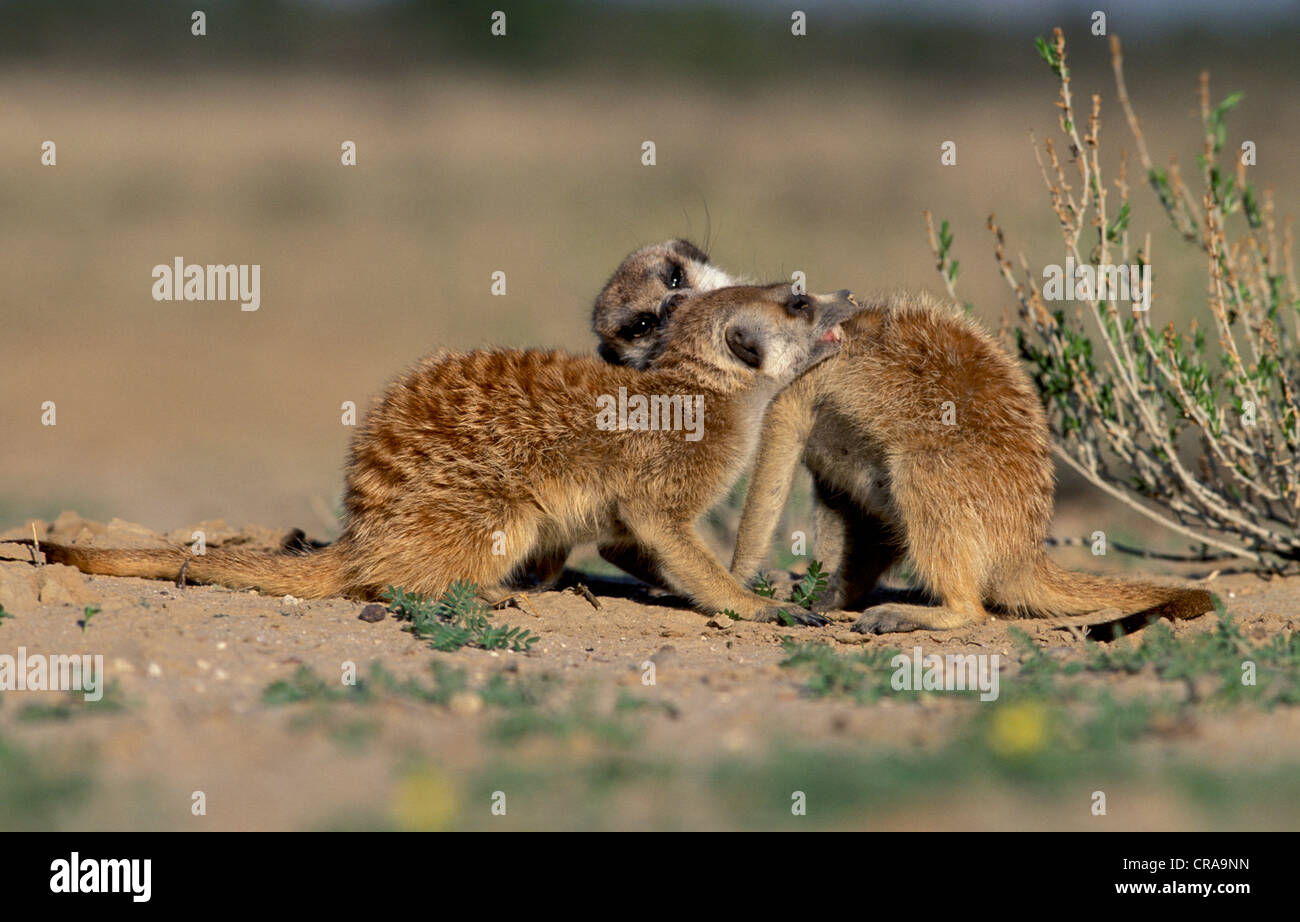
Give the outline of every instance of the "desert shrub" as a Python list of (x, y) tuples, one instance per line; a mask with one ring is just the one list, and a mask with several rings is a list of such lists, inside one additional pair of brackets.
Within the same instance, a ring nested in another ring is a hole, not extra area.
[[(1244, 97), (1237, 92), (1212, 105), (1208, 72), (1201, 73), (1199, 99), (1204, 142), (1196, 157), (1199, 189), (1194, 193), (1182, 177), (1176, 156), (1164, 168), (1153, 163), (1125, 84), (1120, 42), (1113, 35), (1110, 43), (1117, 98), (1127, 121), (1147, 185), (1184, 244), (1199, 251), (1208, 276), (1206, 315), (1183, 329), (1153, 326), (1149, 310), (1122, 308), (1098, 282), (1075, 294), (1075, 315), (1052, 307), (1022, 254), (1014, 267), (1002, 228), (989, 216), (997, 266), (1018, 303), (1015, 343), (1030, 368), (1049, 414), (1057, 454), (1088, 481), (1167, 528), (1217, 552), (1275, 568), (1300, 559), (1300, 298), (1294, 269), (1290, 220), (1279, 233), (1271, 191), (1260, 192), (1248, 178), (1247, 155), (1228, 149), (1226, 118)], [(1059, 83), (1057, 110), (1064, 151), (1051, 136), (1033, 148), (1067, 254), (1077, 267), (1139, 266), (1132, 299), (1138, 306), (1142, 275), (1153, 259), (1149, 232), (1138, 247), (1132, 230), (1127, 150), (1122, 152), (1113, 198), (1099, 160), (1101, 95), (1093, 94), (1086, 114), (1076, 110), (1063, 33), (1057, 28), (1051, 42), (1038, 38), (1038, 50)], [(952, 257), (952, 234), (945, 220), (937, 233), (927, 212), (929, 238), (944, 283), (955, 301), (958, 264)]]

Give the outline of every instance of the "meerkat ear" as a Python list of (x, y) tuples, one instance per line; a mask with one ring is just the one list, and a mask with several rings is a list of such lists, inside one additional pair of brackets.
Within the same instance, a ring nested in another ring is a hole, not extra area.
[(753, 368), (758, 369), (762, 364), (764, 345), (762, 338), (756, 331), (745, 325), (737, 324), (730, 327), (726, 333), (726, 341), (733, 354), (741, 361)]
[(661, 300), (659, 311), (661, 317), (667, 318), (679, 304), (687, 298), (687, 292), (678, 290), (669, 293)]

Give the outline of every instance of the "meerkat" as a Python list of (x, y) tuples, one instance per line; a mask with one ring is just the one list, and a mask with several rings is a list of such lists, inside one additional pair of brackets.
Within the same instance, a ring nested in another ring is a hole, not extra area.
[(599, 354), (609, 363), (644, 368), (656, 347), (662, 318), (661, 307), (666, 296), (677, 290), (707, 291), (738, 285), (744, 281), (712, 265), (703, 251), (689, 241), (674, 238), (663, 243), (643, 247), (628, 255), (609, 278), (596, 298), (592, 313), (592, 325), (600, 341), (598, 347)]
[[(730, 488), (752, 457), (766, 406), (781, 388), (840, 349), (843, 322), (858, 306), (843, 296), (792, 295), (787, 285), (673, 293), (662, 306), (663, 328), (643, 370), (555, 352), (510, 350), (433, 354), (390, 384), (354, 437), (346, 473), (345, 525), (341, 539), (321, 551), (298, 555), (211, 549), (199, 557), (186, 548), (114, 551), (40, 542), (46, 559), (100, 575), (175, 578), (184, 567), (190, 580), (306, 598), (340, 595), (371, 600), (390, 585), (437, 597), (456, 579), (473, 581), (490, 602), (509, 596), (511, 576), (526, 562), (602, 534), (615, 520), (639, 546), (650, 548), (667, 583), (707, 613), (728, 610), (743, 618), (770, 622), (788, 610), (739, 586), (694, 530), (697, 518)], [(612, 407), (639, 395), (662, 411), (656, 419)], [(673, 396), (694, 401), (696, 429), (684, 432), (684, 412), (670, 411)], [(825, 623), (819, 615), (795, 610), (788, 615), (804, 624)]]
[[(938, 606), (883, 603), (863, 610), (852, 630), (867, 633), (956, 628), (988, 619), (986, 604), (1020, 616), (1067, 616), (1107, 609), (1190, 618), (1213, 609), (1213, 597), (1207, 591), (1100, 577), (1061, 570), (1043, 550), (1053, 510), (1055, 477), (1047, 418), (1030, 379), (1017, 362), (972, 319), (925, 293), (877, 298), (846, 323), (842, 352), (800, 378), (769, 406), (753, 477), (746, 497), (731, 572), (743, 585), (751, 582), (765, 558), (801, 459), (813, 477), (816, 553), (830, 569), (828, 589), (817, 608), (862, 610), (881, 575), (904, 559)], [(621, 267), (594, 306), (593, 325), (606, 351), (632, 366), (653, 352), (655, 303), (669, 265), (681, 263), (680, 278), (705, 282), (727, 277), (692, 246), (676, 241), (635, 251), (624, 262), (648, 288), (643, 294), (622, 281)], [(650, 325), (626, 326), (631, 317)]]

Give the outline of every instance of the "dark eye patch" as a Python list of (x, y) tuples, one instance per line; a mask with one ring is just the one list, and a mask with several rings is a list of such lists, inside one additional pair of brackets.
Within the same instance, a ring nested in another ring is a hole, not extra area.
[(687, 259), (695, 261), (702, 264), (709, 262), (707, 254), (690, 242), (682, 239), (677, 239), (672, 242), (672, 248), (680, 255)]
[(658, 317), (649, 313), (641, 313), (619, 329), (619, 335), (625, 339), (635, 339), (646, 335), (655, 329), (658, 324)]
[(667, 269), (662, 278), (665, 285), (671, 290), (677, 289), (685, 287), (686, 279), (685, 269), (682, 265), (672, 260), (669, 260)]

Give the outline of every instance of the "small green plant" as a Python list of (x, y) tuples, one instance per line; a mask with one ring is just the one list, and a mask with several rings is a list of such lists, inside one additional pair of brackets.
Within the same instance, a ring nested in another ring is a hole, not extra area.
[(329, 682), (317, 675), (310, 667), (303, 665), (287, 680), (277, 680), (264, 689), (262, 699), (265, 704), (276, 706), (306, 701), (327, 702), (346, 700), (365, 701), (370, 699), (370, 685), (362, 679), (355, 685)]
[(0, 603), (0, 624), (2, 624), (6, 619), (10, 619), (14, 618), (14, 615), (6, 611), (3, 605)]
[(890, 684), (893, 671), (891, 662), (898, 654), (898, 650), (865, 649), (855, 654), (843, 655), (837, 653), (829, 644), (817, 642), (799, 643), (788, 637), (782, 643), (787, 656), (779, 665), (784, 668), (805, 670), (808, 677), (804, 685), (806, 692), (814, 697), (843, 696), (852, 698), (862, 703), (869, 703), (891, 694), (916, 694), (894, 692)]
[(1201, 677), (1218, 678), (1218, 686), (1209, 693), (1216, 700), (1231, 703), (1249, 701), (1267, 709), (1279, 704), (1300, 704), (1300, 634), (1273, 636), (1267, 644), (1253, 646), (1245, 639), (1231, 617), (1223, 617), (1214, 632), (1177, 639), (1167, 624), (1159, 623), (1148, 628), (1140, 645), (1113, 645), (1108, 649), (1095, 648), (1087, 667), (1090, 671), (1134, 673), (1150, 667), (1161, 680), (1192, 682)]
[(468, 677), (465, 671), (436, 660), (430, 666), (433, 678), (432, 685), (427, 686), (416, 677), (400, 680), (391, 674), (378, 661), (372, 664), (369, 674), (371, 688), (419, 702), (446, 705), (455, 694), (468, 688)]
[(656, 711), (673, 718), (679, 717), (679, 711), (671, 702), (635, 696), (624, 690), (620, 690), (615, 705), (615, 713), (634, 713), (648, 711), (652, 712)]
[[(823, 566), (819, 561), (811, 562), (805, 575), (792, 590), (789, 601), (805, 609), (810, 609), (825, 591), (828, 582), (828, 578)], [(750, 588), (756, 594), (767, 598), (776, 599), (777, 589), (766, 572), (755, 577)], [(795, 621), (782, 619), (784, 623), (793, 625)]]
[(418, 637), (429, 641), (434, 650), (453, 652), (467, 646), (488, 650), (506, 649), (515, 652), (526, 652), (541, 639), (525, 629), (491, 624), (489, 611), (477, 595), (477, 588), (473, 583), (455, 580), (437, 601), (431, 601), (425, 596), (406, 592), (403, 588), (390, 586), (381, 594), (396, 619), (411, 622), (405, 629)]
[(97, 701), (87, 701), (83, 690), (70, 690), (57, 703), (51, 704), (36, 702), (27, 704), (18, 714), (18, 719), (23, 722), (65, 721), (80, 716), (104, 715), (123, 712), (128, 707), (119, 683), (115, 680), (104, 689), (103, 694)]
[(346, 701), (365, 706), (389, 696), (455, 710), (458, 699), (478, 699), (479, 706), (497, 713), (487, 730), (492, 739), (509, 744), (534, 735), (564, 739), (582, 734), (607, 745), (626, 746), (638, 738), (643, 728), (639, 714), (678, 716), (671, 703), (633, 697), (624, 690), (610, 706), (595, 707), (589, 689), (574, 696), (553, 700), (561, 681), (550, 675), (526, 677), (499, 671), (480, 683), (472, 683), (468, 671), (437, 661), (431, 663), (432, 683), (417, 678), (398, 679), (377, 662), (372, 665), (366, 678), (349, 687), (324, 679), (308, 666), (300, 666), (290, 678), (271, 683), (262, 693), (263, 704), (274, 707), (304, 703), (312, 706), (294, 716), (293, 727), (321, 729), (338, 743), (352, 749), (363, 747), (378, 731), (378, 723), (363, 717), (340, 718), (325, 706)]
[(1300, 704), (1300, 635), (1275, 635), (1265, 645), (1250, 645), (1230, 616), (1223, 615), (1215, 631), (1180, 638), (1163, 622), (1151, 625), (1143, 633), (1141, 643), (1088, 644), (1085, 658), (1062, 662), (1045, 653), (1031, 637), (1013, 628), (1011, 634), (1021, 652), (1021, 672), (1016, 683), (1061, 697), (1081, 697), (1082, 690), (1071, 685), (1052, 685), (1057, 677), (1134, 675), (1150, 669), (1160, 680), (1186, 683), (1193, 693), (1187, 699), (1188, 705), (1211, 703), (1223, 704), (1250, 703), (1268, 710), (1278, 704)]
[(65, 811), (85, 803), (95, 788), (91, 760), (85, 760), (70, 768), (53, 762), (38, 752), (30, 752), (0, 734), (0, 828), (7, 830), (48, 830), (56, 828)]
[(84, 608), (83, 614), (83, 618), (80, 623), (83, 635), (85, 634), (89, 626), (91, 619), (101, 611), (100, 607), (96, 605), (89, 605)]
[(828, 579), (821, 562), (813, 560), (810, 564), (805, 575), (794, 588), (790, 597), (790, 601), (805, 609), (810, 609), (826, 590)]
[(643, 708), (628, 703), (626, 698), (621, 697), (609, 712), (594, 707), (586, 694), (579, 694), (572, 700), (562, 705), (543, 708), (533, 706), (517, 707), (508, 711), (491, 726), (490, 735), (499, 743), (512, 744), (531, 736), (540, 736), (564, 739), (583, 734), (605, 745), (620, 747), (629, 745), (639, 738), (643, 729), (642, 723), (632, 718)]
[(776, 588), (772, 583), (766, 572), (758, 574), (754, 579), (751, 585), (751, 590), (758, 595), (769, 598), (776, 598)]
[(290, 678), (273, 682), (264, 689), (262, 697), (264, 705), (279, 706), (301, 702), (328, 703), (348, 701), (365, 704), (375, 700), (381, 695), (390, 695), (417, 702), (445, 706), (460, 692), (472, 692), (479, 695), (485, 705), (507, 709), (540, 704), (550, 691), (547, 679), (523, 679), (496, 672), (478, 688), (471, 687), (467, 671), (435, 660), (430, 666), (433, 682), (425, 683), (417, 677), (398, 679), (377, 662), (371, 664), (366, 678), (358, 678), (354, 686), (325, 680), (308, 666), (300, 666)]

